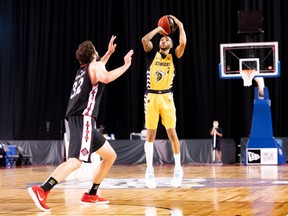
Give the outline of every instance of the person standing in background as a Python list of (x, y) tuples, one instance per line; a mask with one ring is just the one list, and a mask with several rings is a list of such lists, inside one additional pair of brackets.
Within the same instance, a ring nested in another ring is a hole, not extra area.
[[(210, 134), (212, 139), (213, 150), (212, 155), (213, 153), (212, 158), (215, 160), (217, 159), (215, 157), (214, 159), (215, 152), (216, 150), (216, 156), (219, 163), (222, 163), (222, 156), (221, 143), (221, 139), (223, 135), (223, 129), (219, 127), (219, 122), (216, 120), (213, 121), (213, 126), (210, 130)], [(216, 161), (212, 161), (215, 162), (217, 162)]]

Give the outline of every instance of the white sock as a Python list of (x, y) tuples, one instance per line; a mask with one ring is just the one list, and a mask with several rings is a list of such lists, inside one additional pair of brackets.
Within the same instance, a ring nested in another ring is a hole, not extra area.
[(153, 151), (154, 145), (153, 147), (153, 142), (148, 142), (146, 141), (144, 145), (144, 149), (146, 157), (146, 162), (148, 170), (149, 169), (153, 169)]
[(175, 166), (175, 168), (180, 168), (181, 166), (181, 156), (179, 152), (178, 154), (174, 154)]

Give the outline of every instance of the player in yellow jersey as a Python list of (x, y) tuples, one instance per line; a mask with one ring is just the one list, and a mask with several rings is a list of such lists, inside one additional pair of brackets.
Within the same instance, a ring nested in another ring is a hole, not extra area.
[[(175, 162), (174, 173), (171, 183), (172, 187), (178, 187), (181, 185), (183, 176), (183, 170), (181, 164), (180, 146), (176, 130), (176, 111), (174, 103), (173, 96), (171, 89), (173, 84), (173, 79), (175, 74), (175, 70), (174, 66), (178, 59), (183, 56), (186, 45), (186, 34), (182, 23), (175, 16), (169, 15), (173, 18), (179, 29), (179, 44), (172, 52), (173, 42), (163, 28), (159, 26), (154, 29), (145, 35), (142, 39), (143, 48), (147, 55), (148, 62), (147, 79), (147, 90), (145, 96), (145, 125), (147, 129), (147, 134), (146, 141), (144, 145), (147, 165), (145, 176), (146, 186), (149, 188), (156, 188), (156, 182), (154, 177), (153, 160), (153, 144), (155, 140), (159, 118), (161, 115), (162, 123), (166, 129), (169, 139), (171, 143)], [(159, 46), (159, 50), (154, 49), (151, 41), (154, 36), (158, 34), (159, 33), (164, 36), (160, 39)]]

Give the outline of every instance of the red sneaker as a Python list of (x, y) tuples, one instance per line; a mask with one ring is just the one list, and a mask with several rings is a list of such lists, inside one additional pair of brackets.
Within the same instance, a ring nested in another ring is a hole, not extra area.
[(86, 193), (84, 193), (81, 199), (81, 203), (88, 204), (108, 204), (109, 202), (109, 200), (107, 200), (98, 196), (99, 195), (90, 195)]
[(49, 191), (45, 192), (44, 191), (40, 186), (33, 186), (28, 188), (28, 191), (32, 199), (35, 203), (37, 207), (41, 210), (45, 212), (49, 212), (52, 210), (46, 205), (46, 201)]

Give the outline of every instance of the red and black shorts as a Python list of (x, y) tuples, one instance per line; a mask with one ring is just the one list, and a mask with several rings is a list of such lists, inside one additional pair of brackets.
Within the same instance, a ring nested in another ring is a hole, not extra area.
[(103, 135), (99, 132), (97, 128), (95, 119), (93, 117), (87, 116), (71, 116), (68, 120), (69, 127), (70, 133), (69, 143), (68, 158), (76, 158), (86, 162), (90, 162), (90, 155), (99, 149), (103, 146), (106, 140)]

